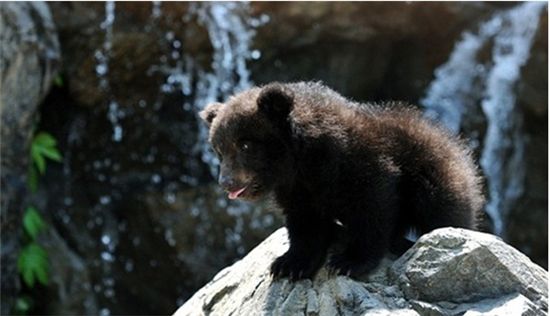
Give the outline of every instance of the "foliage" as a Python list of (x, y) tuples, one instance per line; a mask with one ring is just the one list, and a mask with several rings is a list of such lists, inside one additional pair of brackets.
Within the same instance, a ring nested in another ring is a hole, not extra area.
[(58, 76), (54, 77), (53, 82), (54, 86), (61, 87), (65, 86), (64, 85), (64, 81), (62, 76), (60, 75), (56, 75)]
[[(49, 280), (49, 266), (48, 255), (45, 249), (37, 243), (37, 239), (40, 233), (44, 231), (47, 227), (42, 217), (35, 207), (31, 205), (27, 207), (24, 213), (22, 222), (25, 235), (25, 242), (18, 256), (17, 267), (19, 273), (24, 283), (29, 289), (34, 287), (38, 283), (43, 285), (47, 285)], [(51, 134), (44, 132), (39, 132), (34, 137), (31, 143), (30, 154), (31, 162), (28, 174), (28, 187), (33, 194), (37, 191), (39, 176), (45, 174), (48, 160), (61, 162), (62, 157), (57, 147), (57, 141)], [(21, 296), (17, 298), (13, 310), (14, 314), (21, 315), (27, 315), (33, 308), (33, 300), (27, 296)], [(58, 85), (62, 85), (62, 80), (60, 76), (59, 79), (54, 80), (54, 84)]]
[(17, 315), (26, 315), (31, 309), (33, 305), (33, 303), (32, 299), (27, 296), (20, 296), (22, 297), (18, 297), (15, 303), (14, 310), (14, 314)]
[(46, 170), (46, 160), (49, 159), (58, 162), (62, 161), (62, 157), (56, 146), (57, 146), (57, 142), (51, 134), (44, 132), (39, 132), (33, 139), (31, 145), (31, 159), (32, 163), (29, 170), (28, 177), (28, 186), (32, 192), (36, 192), (38, 185), (38, 176), (44, 174)]
[(56, 147), (57, 142), (54, 137), (47, 133), (41, 132), (35, 136), (31, 144), (31, 156), (33, 162), (40, 174), (44, 174), (46, 169), (46, 158), (59, 162), (62, 160), (61, 154), (59, 152)]
[(31, 240), (35, 240), (38, 234), (45, 228), (45, 224), (40, 215), (34, 207), (29, 206), (26, 211), (23, 218), (23, 227), (25, 231), (31, 239)]
[(27, 286), (31, 288), (34, 287), (35, 280), (44, 285), (48, 285), (48, 270), (49, 268), (47, 252), (39, 245), (35, 242), (31, 242), (21, 250), (17, 264), (18, 270)]

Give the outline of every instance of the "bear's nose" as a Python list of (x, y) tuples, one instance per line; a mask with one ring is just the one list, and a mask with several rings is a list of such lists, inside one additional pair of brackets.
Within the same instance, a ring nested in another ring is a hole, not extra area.
[(236, 187), (236, 182), (231, 176), (221, 175), (220, 174), (218, 181), (221, 187), (227, 190), (230, 190)]

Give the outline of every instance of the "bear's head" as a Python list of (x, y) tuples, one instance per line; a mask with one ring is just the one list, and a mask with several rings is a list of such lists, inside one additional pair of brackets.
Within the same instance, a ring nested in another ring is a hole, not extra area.
[(209, 127), (209, 140), (220, 161), (219, 183), (228, 193), (230, 199), (256, 200), (272, 190), (289, 185), (289, 179), (294, 175), (293, 163), (290, 114), (293, 108), (294, 102), (293, 93), (280, 84), (272, 84), (259, 88), (253, 88), (231, 97), (224, 103), (211, 103), (199, 114)]

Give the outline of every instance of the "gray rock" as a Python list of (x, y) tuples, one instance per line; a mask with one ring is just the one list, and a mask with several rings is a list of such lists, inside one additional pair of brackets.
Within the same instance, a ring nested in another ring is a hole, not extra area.
[(407, 298), (431, 302), (437, 301), (470, 302), (484, 298), (494, 298), (513, 293), (520, 293), (546, 310), (547, 306), (547, 272), (532, 262), (523, 254), (509, 246), (493, 235), (460, 229), (445, 228), (436, 230), (420, 238), (415, 245), (392, 265), (391, 273)]
[(486, 300), (480, 302), (470, 308), (462, 308), (459, 306), (460, 315), (469, 316), (482, 316), (480, 315), (489, 316), (509, 315), (528, 316), (535, 316), (544, 315), (548, 314), (542, 311), (526, 297), (520, 294), (515, 294), (500, 299)]
[[(223, 270), (208, 284), (200, 290), (182, 306), (177, 310), (176, 315), (325, 315), (355, 315), (359, 314), (378, 315), (418, 315), (401, 299), (402, 295), (396, 287), (373, 284), (368, 288), (365, 283), (355, 281), (347, 277), (341, 276), (337, 277), (329, 276), (326, 270), (322, 269), (315, 280), (304, 280), (294, 283), (283, 280), (274, 281), (269, 274), (269, 266), (274, 259), (284, 253), (288, 247), (287, 234), (285, 229), (280, 229), (268, 238), (243, 259), (232, 266)], [(380, 269), (387, 270), (387, 265)]]
[(435, 316), (450, 315), (546, 315), (547, 307), (546, 271), (534, 264), (525, 256), (496, 237), (486, 234), (459, 229), (446, 228), (437, 230), (420, 238), (413, 248), (392, 264), (386, 259), (371, 276), (355, 280), (342, 276), (330, 276), (324, 268), (320, 270), (315, 279), (289, 283), (286, 279), (274, 281), (269, 274), (269, 266), (274, 259), (285, 252), (288, 246), (286, 229), (278, 230), (240, 261), (218, 273), (214, 279), (200, 290), (174, 313), (179, 316), (188, 315), (431, 315)]
[(97, 315), (99, 310), (91, 284), (91, 280), (87, 266), (83, 259), (72, 250), (52, 226), (46, 233), (41, 236), (40, 244), (44, 246), (48, 254), (51, 265), (50, 272), (51, 278), (48, 287), (47, 296), (50, 303), (48, 306), (48, 314), (67, 315)]
[(8, 314), (12, 305), (15, 294), (19, 288), (18, 277), (15, 264), (19, 248), (18, 240), (21, 227), (20, 223), (26, 186), (26, 176), (28, 168), (29, 144), (33, 131), (34, 120), (38, 106), (48, 91), (57, 69), (60, 53), (58, 40), (48, 7), (45, 3), (33, 2), (2, 2), (0, 6), (0, 133), (1, 142), (0, 149), (2, 154), (1, 165), (1, 182), (2, 192), (0, 200), (0, 221), (2, 245), (1, 252), (2, 314)]
[(424, 316), (440, 316), (457, 315), (479, 316), (483, 315), (488, 316), (513, 315), (530, 316), (546, 315), (546, 313), (539, 308), (528, 299), (520, 294), (512, 294), (501, 298), (493, 299), (486, 299), (473, 303), (464, 303), (459, 305), (447, 302), (440, 302), (436, 304), (411, 300), (410, 302), (414, 310)]

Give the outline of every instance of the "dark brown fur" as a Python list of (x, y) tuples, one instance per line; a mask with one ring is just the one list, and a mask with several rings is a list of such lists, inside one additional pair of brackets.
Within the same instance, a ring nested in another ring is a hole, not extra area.
[(479, 176), (468, 149), (460, 140), (426, 120), (413, 108), (396, 104), (375, 105), (354, 103), (319, 83), (302, 82), (289, 84), (274, 84), (254, 88), (231, 97), (226, 103), (210, 105), (200, 114), (210, 126), (210, 141), (221, 159), (220, 183), (230, 192), (242, 187), (247, 188), (240, 198), (253, 200), (268, 193), (273, 193), (274, 199), (284, 212), (290, 240), (290, 250), (273, 263), (271, 270), (274, 275), (296, 279), (312, 277), (324, 261), (329, 247), (334, 242), (337, 229), (345, 233), (345, 249), (329, 258), (328, 267), (335, 273), (357, 275), (371, 271), (379, 262), (387, 249), (401, 254), (409, 245), (403, 237), (407, 230), (414, 229), (421, 235), (439, 227), (451, 226), (475, 229), (477, 217), (484, 201), (481, 191)]

